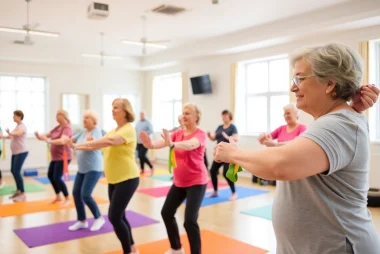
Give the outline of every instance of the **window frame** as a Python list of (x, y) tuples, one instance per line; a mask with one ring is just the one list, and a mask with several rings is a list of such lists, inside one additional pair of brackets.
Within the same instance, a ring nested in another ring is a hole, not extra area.
[[(369, 75), (369, 83), (374, 85), (378, 88), (380, 88), (380, 72), (378, 71), (380, 67), (380, 39), (376, 40), (369, 41), (369, 69), (368, 67)], [(370, 142), (380, 144), (380, 104), (378, 101), (373, 107), (369, 109), (369, 119), (370, 131), (376, 132), (373, 134), (370, 133)]]
[[(28, 74), (8, 73), (0, 72), (0, 78), (3, 77), (11, 77), (16, 79), (17, 81), (17, 78), (28, 78), (32, 79), (35, 78), (39, 78), (43, 80), (43, 92), (40, 92), (43, 94), (44, 104), (44, 108), (43, 112), (44, 116), (44, 120), (42, 126), (43, 126), (43, 130), (35, 130), (31, 129), (26, 123), (27, 133), (27, 138), (33, 138), (34, 136), (34, 132), (37, 131), (43, 133), (47, 132), (50, 120), (48, 116), (49, 116), (49, 107), (46, 105), (50, 105), (49, 96), (48, 97), (49, 89), (49, 85), (48, 87), (49, 82), (47, 77), (42, 75)], [(2, 127), (3, 135), (5, 131), (4, 129), (9, 127), (10, 129), (16, 127), (15, 123), (12, 127), (10, 126), (0, 126)], [(17, 93), (22, 92), (16, 89), (15, 91), (16, 105), (17, 107)], [(26, 111), (21, 108), (16, 108), (13, 110), (21, 110), (24, 112)], [(0, 92), (4, 91), (3, 90), (2, 91), (0, 87)], [(30, 92), (34, 92), (33, 89), (32, 91), (28, 91)]]
[[(250, 98), (261, 97), (266, 97), (267, 117), (267, 124), (266, 122), (267, 129), (263, 132), (267, 133), (271, 132), (275, 129), (271, 129), (271, 97), (276, 96), (287, 96), (290, 104), (290, 65), (288, 55), (279, 55), (274, 57), (263, 58), (241, 62), (238, 65), (238, 76), (240, 75), (237, 79), (237, 86), (240, 86), (241, 91), (239, 95), (244, 94), (244, 116), (245, 120), (243, 120), (237, 121), (239, 130), (242, 130), (241, 133), (242, 136), (259, 136), (262, 132), (257, 132), (247, 130), (249, 125), (246, 119), (253, 116), (254, 110), (248, 110), (248, 101)], [(249, 73), (248, 72), (249, 66), (253, 64), (264, 63), (262, 62), (267, 62), (268, 74), (268, 92), (252, 93), (248, 93), (248, 84), (247, 82)], [(279, 60), (287, 60), (289, 64), (288, 73), (289, 86), (287, 90), (271, 92), (270, 89), (270, 78), (271, 74), (270, 69), (270, 62)], [(240, 98), (237, 96), (239, 96), (236, 92), (235, 105), (235, 109)], [(244, 126), (239, 125), (244, 123)]]
[[(183, 101), (182, 94), (183, 96), (182, 85), (183, 81), (183, 77), (181, 72), (177, 72), (168, 74), (161, 75), (157, 75), (153, 77), (152, 88), (152, 119), (153, 131), (156, 132), (161, 132), (162, 130), (157, 126), (161, 126), (158, 123), (157, 125), (155, 121), (156, 117), (155, 114), (156, 114), (155, 107), (156, 103), (161, 104), (166, 103), (170, 103), (171, 105), (172, 112), (173, 116), (173, 126), (168, 126), (164, 128), (170, 129), (175, 127), (179, 125), (177, 124), (178, 122), (176, 114), (175, 116), (176, 110), (176, 104), (179, 103), (182, 105)], [(178, 76), (181, 80), (180, 84), (181, 88), (181, 92), (180, 99), (176, 99), (174, 98), (170, 99), (164, 98), (166, 99), (160, 99), (157, 101), (158, 98), (154, 96), (155, 92), (155, 83), (157, 79), (161, 79), (157, 82), (162, 82), (162, 80), (173, 78), (171, 79), (177, 78)]]

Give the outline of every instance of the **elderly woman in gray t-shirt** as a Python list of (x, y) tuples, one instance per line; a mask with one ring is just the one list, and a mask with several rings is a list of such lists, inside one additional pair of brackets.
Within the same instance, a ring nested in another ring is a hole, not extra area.
[[(379, 90), (371, 86), (360, 87), (363, 72), (362, 61), (357, 53), (344, 45), (336, 44), (329, 44), (324, 46), (307, 49), (293, 56), (292, 61), (294, 76), (291, 91), (295, 93), (298, 108), (312, 115), (315, 120), (303, 134), (283, 146), (270, 148), (260, 151), (243, 151), (230, 143), (220, 143), (215, 150), (215, 160), (237, 164), (259, 177), (271, 180), (279, 180), (272, 213), (274, 229), (277, 241), (277, 254), (310, 253), (380, 253), (380, 240), (367, 207), (367, 192), (369, 188), (369, 167), (370, 155), (368, 122), (365, 115), (357, 112), (369, 108), (376, 101)], [(346, 102), (351, 101), (351, 106)]]

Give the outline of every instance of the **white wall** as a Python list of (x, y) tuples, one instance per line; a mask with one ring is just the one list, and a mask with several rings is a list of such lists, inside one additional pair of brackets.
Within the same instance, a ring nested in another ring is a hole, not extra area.
[[(102, 99), (104, 93), (135, 93), (141, 96), (144, 92), (144, 73), (136, 71), (130, 71), (123, 69), (112, 69), (100, 67), (91, 67), (67, 65), (41, 64), (35, 63), (8, 62), (0, 61), (0, 74), (30, 75), (37, 75), (46, 77), (48, 83), (47, 114), (47, 127), (49, 131), (56, 124), (55, 117), (56, 111), (61, 107), (61, 93), (73, 93), (88, 94), (90, 97), (90, 108), (97, 112), (100, 120), (99, 126), (102, 127), (102, 116), (103, 108)], [(47, 159), (46, 144), (38, 141), (34, 138), (28, 138), (29, 154), (23, 168), (37, 168), (46, 167), (48, 163)], [(9, 170), (10, 166), (10, 155), (9, 142), (7, 142), (7, 159), (4, 161), (0, 161), (0, 170)]]
[[(147, 73), (148, 79), (155, 75), (187, 71), (189, 77), (205, 74), (209, 74), (212, 81), (212, 85), (213, 93), (208, 95), (193, 95), (189, 87), (189, 101), (198, 104), (203, 111), (203, 115), (200, 126), (202, 129), (214, 131), (221, 122), (221, 110), (230, 108), (230, 65), (236, 62), (252, 59), (279, 55), (282, 54), (288, 54), (299, 47), (324, 43), (334, 41), (343, 43), (355, 49), (359, 49), (359, 42), (364, 40), (373, 39), (373, 31), (380, 31), (380, 27), (375, 28), (363, 29), (342, 33), (335, 33), (334, 36), (316, 36), (306, 39), (278, 46), (237, 54), (225, 56), (202, 58), (180, 63), (179, 65), (157, 71), (152, 71)], [(371, 164), (371, 174), (370, 183), (372, 187), (380, 187), (380, 144), (371, 144), (372, 157)], [(256, 137), (242, 136), (239, 142), (240, 146), (245, 149), (264, 149), (257, 141)], [(299, 120), (308, 125), (313, 121), (312, 117), (302, 112)], [(156, 151), (156, 159), (166, 161), (168, 154), (166, 150), (161, 151)], [(212, 161), (212, 154), (215, 143), (208, 141), (207, 146), (209, 161)], [(152, 84), (146, 83), (147, 90)]]

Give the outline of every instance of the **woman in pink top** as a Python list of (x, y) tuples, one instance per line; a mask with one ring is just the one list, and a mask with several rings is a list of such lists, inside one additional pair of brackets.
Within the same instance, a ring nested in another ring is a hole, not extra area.
[[(294, 104), (289, 104), (284, 107), (284, 118), (286, 122), (286, 125), (281, 126), (269, 134), (261, 134), (258, 138), (260, 144), (270, 147), (278, 146), (283, 145), (287, 142), (292, 140), (301, 134), (307, 129), (306, 125), (302, 124), (298, 121), (299, 115), (299, 111)], [(273, 141), (277, 139), (277, 143)]]
[(171, 247), (165, 254), (183, 254), (184, 252), (181, 245), (177, 222), (176, 223), (175, 214), (179, 206), (187, 199), (185, 214), (184, 226), (186, 230), (192, 254), (201, 254), (201, 245), (200, 230), (197, 221), (200, 207), (204, 197), (208, 180), (208, 175), (206, 167), (204, 163), (204, 153), (207, 133), (197, 127), (200, 120), (201, 113), (198, 107), (193, 104), (186, 104), (183, 109), (183, 124), (185, 128), (179, 129), (170, 135), (167, 130), (163, 130), (163, 134), (164, 140), (151, 141), (147, 133), (141, 131), (140, 138), (144, 146), (150, 149), (159, 149), (165, 147), (169, 147), (173, 149), (176, 157), (177, 168), (173, 169), (174, 178), (174, 182), (168, 194), (162, 209), (161, 214), (165, 224)]
[(58, 110), (56, 115), (56, 119), (59, 125), (54, 128), (47, 134), (41, 135), (37, 132), (35, 132), (35, 135), (38, 140), (44, 141), (50, 144), (50, 150), (52, 159), (49, 165), (48, 173), (48, 177), (53, 187), (56, 194), (56, 198), (51, 202), (54, 203), (62, 201), (60, 194), (61, 191), (65, 197), (65, 201), (62, 205), (64, 206), (70, 203), (68, 190), (66, 185), (62, 178), (64, 171), (64, 152), (66, 149), (68, 164), (69, 164), (72, 158), (72, 150), (66, 145), (66, 139), (72, 137), (73, 133), (68, 114), (65, 110)]
[[(258, 141), (263, 145), (270, 147), (280, 146), (285, 144), (290, 141), (302, 134), (306, 129), (306, 125), (302, 124), (298, 121), (299, 115), (299, 111), (294, 104), (289, 104), (283, 107), (284, 113), (284, 117), (286, 124), (279, 127), (269, 134), (262, 134), (258, 137)], [(276, 181), (269, 181), (261, 179), (260, 184), (264, 185), (268, 184), (276, 185)], [(258, 178), (255, 176), (253, 176), (252, 181), (257, 183)], [(277, 142), (273, 141), (277, 139)]]
[(10, 147), (12, 152), (11, 163), (11, 172), (15, 180), (17, 189), (15, 193), (9, 198), (16, 202), (25, 201), (26, 199), (23, 179), (21, 173), (22, 167), (26, 158), (28, 155), (28, 151), (26, 143), (26, 139), (27, 133), (26, 127), (22, 121), (24, 117), (24, 113), (20, 110), (16, 110), (13, 117), (14, 121), (17, 125), (11, 133), (8, 128), (6, 131), (9, 135), (2, 138), (7, 138), (11, 140)]

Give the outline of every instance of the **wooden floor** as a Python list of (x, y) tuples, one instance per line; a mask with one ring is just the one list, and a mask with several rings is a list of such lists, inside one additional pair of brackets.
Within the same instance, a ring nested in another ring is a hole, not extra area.
[[(275, 241), (271, 221), (242, 214), (239, 211), (258, 207), (272, 203), (274, 194), (274, 187), (264, 187), (251, 183), (249, 179), (240, 177), (238, 185), (270, 190), (269, 193), (204, 207), (200, 211), (199, 223), (201, 227), (267, 250), (275, 254)], [(32, 227), (67, 221), (76, 220), (76, 214), (75, 209), (42, 212), (20, 216), (0, 218), (0, 254), (68, 254), (81, 253), (96, 254), (121, 249), (120, 244), (114, 233), (110, 233), (33, 248), (28, 248), (13, 231), (15, 229)], [(165, 198), (155, 198), (136, 192), (128, 208), (134, 211), (159, 221), (159, 223), (134, 229), (133, 234), (136, 243), (140, 244), (167, 238), (165, 228), (161, 218), (160, 211)], [(25, 182), (40, 185), (46, 188), (46, 192), (28, 193), (28, 201), (51, 198), (55, 195), (50, 185), (43, 185), (30, 178), (26, 178)], [(139, 188), (171, 185), (170, 182), (153, 180), (148, 177), (142, 177)], [(107, 185), (98, 183), (93, 194), (107, 200)], [(183, 226), (184, 205), (178, 209), (177, 218), (181, 233), (185, 232)], [(380, 233), (380, 209), (371, 209), (375, 223)], [(0, 204), (13, 203), (7, 196), (0, 196)], [(108, 203), (99, 206), (103, 215), (107, 213)], [(6, 185), (13, 184), (13, 179), (9, 176), (5, 176)], [(73, 182), (68, 182), (68, 188), (72, 190)], [(88, 217), (92, 216), (86, 207)], [(50, 232), (55, 235), (61, 232)], [(225, 181), (221, 176), (219, 181)], [(160, 168), (166, 169), (165, 165)]]

